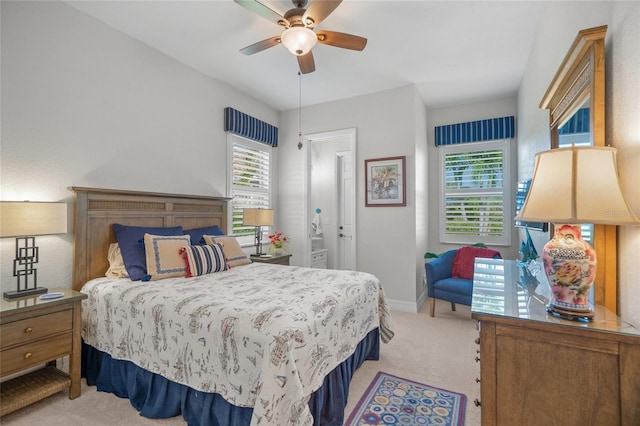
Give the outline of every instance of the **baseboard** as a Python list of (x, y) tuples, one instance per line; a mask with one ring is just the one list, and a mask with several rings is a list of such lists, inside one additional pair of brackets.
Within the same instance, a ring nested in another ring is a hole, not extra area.
[(417, 313), (418, 311), (416, 302), (409, 302), (391, 299), (387, 299), (387, 303), (391, 311), (392, 310), (413, 313)]
[(420, 295), (415, 303), (414, 302), (400, 301), (402, 300), (387, 299), (387, 303), (390, 309), (405, 312), (414, 313), (418, 313), (426, 302), (427, 300), (427, 292), (423, 291)]

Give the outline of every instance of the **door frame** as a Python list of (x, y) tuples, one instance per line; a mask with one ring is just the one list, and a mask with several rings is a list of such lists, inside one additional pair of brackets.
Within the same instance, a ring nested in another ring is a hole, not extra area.
[(356, 222), (357, 196), (356, 141), (356, 128), (345, 129), (308, 134), (304, 136), (304, 141), (305, 153), (304, 158), (306, 171), (304, 175), (305, 183), (305, 194), (304, 201), (305, 221), (304, 266), (310, 267), (311, 263), (311, 223), (313, 219), (313, 213), (310, 208), (311, 202), (311, 143), (315, 143), (337, 138), (348, 138), (352, 155), (353, 185), (353, 206), (352, 213), (353, 232), (352, 256), (354, 260), (354, 270), (357, 270), (357, 247)]

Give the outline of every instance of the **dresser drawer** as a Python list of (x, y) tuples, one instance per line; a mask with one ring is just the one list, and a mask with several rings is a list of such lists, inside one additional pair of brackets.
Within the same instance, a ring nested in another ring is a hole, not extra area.
[(73, 326), (73, 311), (69, 309), (62, 311), (38, 316), (13, 322), (2, 324), (0, 331), (2, 338), (0, 348), (3, 350), (8, 347), (27, 343), (54, 334), (66, 331), (71, 330)]
[(29, 343), (19, 346), (4, 350), (1, 353), (2, 362), (0, 375), (3, 376), (7, 374), (60, 358), (72, 352), (72, 331), (63, 334)]

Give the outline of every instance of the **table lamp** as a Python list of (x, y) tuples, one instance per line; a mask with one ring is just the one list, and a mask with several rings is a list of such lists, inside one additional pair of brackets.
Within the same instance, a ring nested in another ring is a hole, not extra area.
[(243, 225), (255, 226), (255, 235), (256, 255), (259, 256), (264, 254), (262, 251), (262, 226), (269, 226), (273, 225), (273, 210), (271, 209), (248, 208), (243, 210)]
[[(67, 203), (37, 202), (19, 202), (1, 201), (0, 206), (0, 237), (16, 237), (15, 246), (15, 258), (13, 262), (13, 276), (17, 277), (17, 284), (16, 291), (4, 292), (4, 297), (10, 299), (38, 294), (47, 292), (47, 288), (37, 286), (37, 270), (35, 266), (39, 260), (39, 248), (35, 244), (35, 236), (40, 235), (59, 234), (67, 232)], [(30, 283), (29, 277), (32, 277), (32, 283)]]
[(552, 222), (555, 226), (555, 235), (544, 247), (542, 256), (545, 270), (551, 290), (551, 298), (548, 308), (550, 312), (573, 319), (591, 319), (594, 315), (593, 307), (587, 300), (595, 279), (597, 263), (596, 254), (592, 247), (582, 239), (580, 224), (587, 223), (610, 225), (639, 225), (640, 221), (625, 199), (618, 178), (615, 147), (573, 147), (554, 149), (536, 154), (534, 173), (528, 195), (521, 210), (515, 219), (539, 222)]

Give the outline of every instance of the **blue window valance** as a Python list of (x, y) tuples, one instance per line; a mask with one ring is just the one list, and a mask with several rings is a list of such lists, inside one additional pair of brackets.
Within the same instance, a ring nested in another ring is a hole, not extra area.
[(278, 128), (274, 126), (249, 115), (229, 107), (224, 108), (224, 130), (246, 138), (261, 142), (274, 147), (278, 146)]
[(435, 126), (435, 146), (458, 144), (494, 140), (512, 138), (515, 134), (515, 119), (513, 115), (506, 117), (497, 118), (440, 126)]

